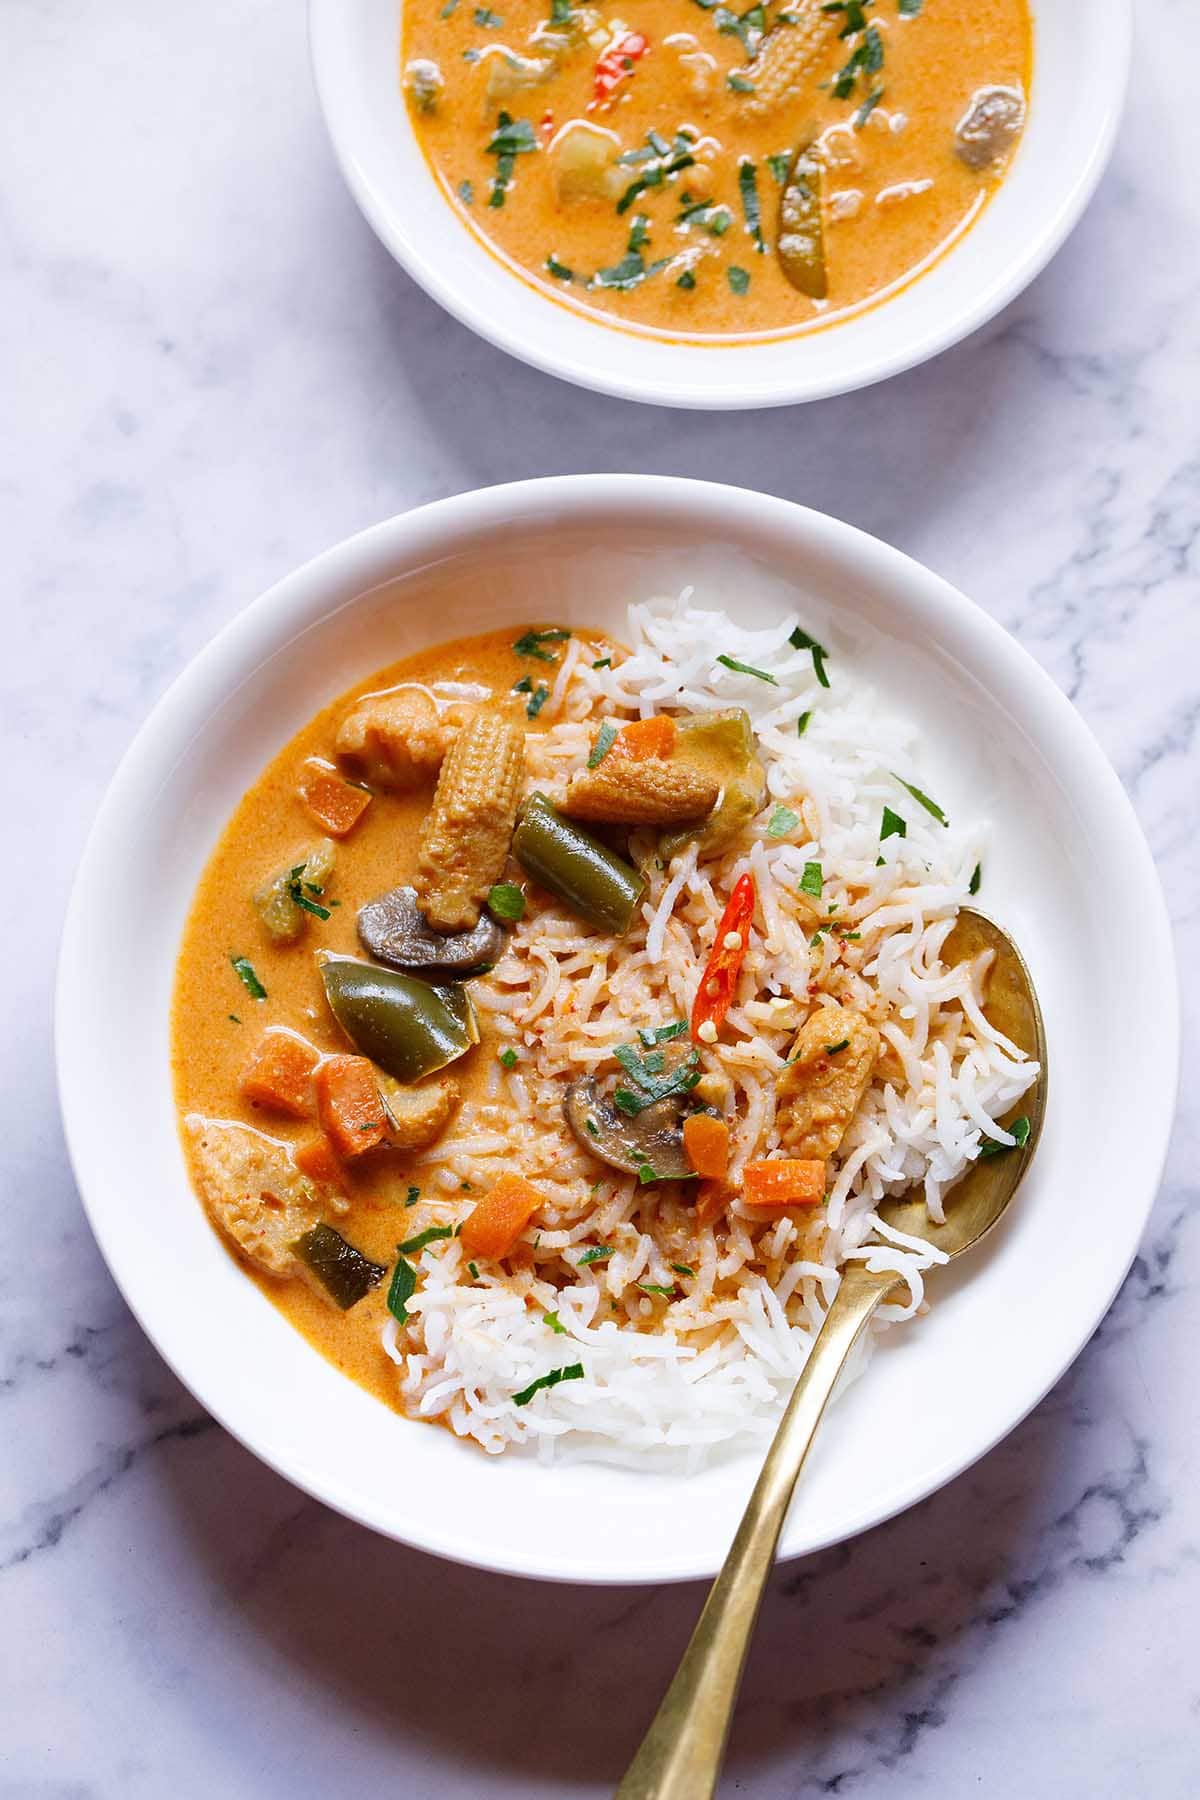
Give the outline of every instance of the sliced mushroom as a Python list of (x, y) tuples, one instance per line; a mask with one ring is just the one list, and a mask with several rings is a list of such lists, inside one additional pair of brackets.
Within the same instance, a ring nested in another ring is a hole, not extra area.
[(682, 1123), (691, 1106), (676, 1096), (654, 1102), (632, 1117), (621, 1112), (610, 1099), (604, 1096), (595, 1077), (580, 1077), (570, 1085), (564, 1100), (564, 1119), (581, 1145), (605, 1163), (626, 1173), (640, 1174), (648, 1168), (659, 1179), (689, 1178), (694, 1172), (683, 1148)]
[(955, 128), (955, 152), (971, 170), (984, 170), (1007, 155), (1022, 130), (1025, 116), (1025, 98), (1020, 88), (997, 85), (976, 90), (968, 109)]
[(485, 911), (471, 930), (446, 935), (430, 927), (421, 913), (414, 888), (401, 885), (361, 908), (358, 915), (359, 938), (369, 954), (379, 961), (402, 971), (430, 975), (468, 976), (499, 960), (505, 945), (505, 930)]

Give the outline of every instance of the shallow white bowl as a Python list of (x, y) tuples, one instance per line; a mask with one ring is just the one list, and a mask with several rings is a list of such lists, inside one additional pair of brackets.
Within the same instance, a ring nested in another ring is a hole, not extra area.
[(929, 272), (887, 301), (833, 328), (766, 343), (691, 344), (610, 326), (546, 297), (490, 254), (456, 215), (437, 187), (414, 136), (399, 84), (399, 0), (310, 0), (310, 39), (318, 93), (339, 162), (352, 193), (382, 242), (428, 292), (466, 325), (514, 355), (581, 385), (636, 400), (689, 407), (742, 408), (787, 404), (850, 391), (925, 361), (978, 327), (1018, 294), (1044, 266), (1078, 220), (1107, 162), (1122, 108), (1130, 56), (1131, 0), (1107, 0), (1086, 30), (1068, 0), (1030, 0), (1035, 22), (1034, 76), (1028, 124), (1012, 168), (978, 223)]
[(621, 635), (625, 601), (697, 583), (699, 598), (760, 624), (797, 605), (838, 666), (860, 670), (924, 731), (928, 783), (949, 812), (990, 816), (996, 828), (981, 898), (1015, 933), (1034, 969), (1050, 1033), (1051, 1105), (1044, 1138), (1012, 1220), (967, 1266), (931, 1277), (932, 1315), (888, 1336), (866, 1374), (826, 1420), (783, 1537), (789, 1557), (855, 1534), (924, 1496), (971, 1463), (1023, 1417), (1083, 1346), (1127, 1270), (1157, 1184), (1173, 1106), (1176, 1054), (1175, 981), (1165, 909), (1148, 850), (1116, 778), (1076, 713), (1041, 669), (999, 626), (936, 576), (852, 527), (782, 501), (731, 488), (642, 476), (586, 476), (501, 487), (443, 501), (381, 524), (319, 557), (248, 607), (199, 655), (155, 709), (114, 778), (83, 859), (65, 927), (56, 1007), (59, 1078), (69, 1146), (89, 1217), (109, 1266), (146, 1332), (204, 1406), (270, 1465), (344, 1513), (411, 1544), (489, 1568), (588, 1582), (655, 1581), (710, 1573), (721, 1561), (757, 1468), (753, 1457), (734, 1457), (694, 1479), (585, 1466), (546, 1469), (515, 1453), (495, 1460), (444, 1432), (399, 1419), (325, 1363), (261, 1295), (216, 1240), (189, 1186), (175, 1127), (168, 1061), (168, 1012), (175, 955), (194, 884), (233, 806), (269, 758), (322, 704), (361, 676), (435, 639), (538, 617), (593, 624)]

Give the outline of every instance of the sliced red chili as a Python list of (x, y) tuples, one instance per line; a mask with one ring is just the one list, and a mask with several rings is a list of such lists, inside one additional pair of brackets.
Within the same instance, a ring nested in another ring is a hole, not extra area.
[(593, 110), (607, 102), (619, 86), (633, 71), (636, 61), (649, 49), (649, 40), (639, 32), (625, 32), (611, 43), (598, 59), (595, 70), (593, 97), (588, 110)]
[(704, 969), (692, 1008), (690, 1029), (693, 1039), (698, 1036), (700, 1026), (708, 1021), (719, 1028), (731, 1006), (749, 941), (749, 933), (757, 902), (756, 888), (753, 877), (748, 873), (740, 877), (733, 889), (718, 926), (713, 950)]

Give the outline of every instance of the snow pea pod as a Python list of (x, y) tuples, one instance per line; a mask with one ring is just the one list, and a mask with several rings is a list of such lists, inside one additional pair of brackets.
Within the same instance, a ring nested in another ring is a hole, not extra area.
[(437, 987), (405, 974), (348, 957), (326, 955), (320, 959), (321, 976), (331, 1011), (358, 1051), (399, 1082), (412, 1083), (458, 1059), (478, 1040), (478, 1028), (467, 991), (457, 983)]
[(636, 869), (574, 821), (566, 818), (540, 793), (535, 793), (525, 802), (513, 839), (512, 852), (528, 875), (600, 931), (619, 935), (627, 930), (646, 881)]

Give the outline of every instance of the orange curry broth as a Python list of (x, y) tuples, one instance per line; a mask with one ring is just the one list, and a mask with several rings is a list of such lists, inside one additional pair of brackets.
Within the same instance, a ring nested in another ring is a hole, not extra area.
[[(328, 705), (283, 748), (241, 800), (203, 872), (185, 928), (177, 967), (172, 1012), (172, 1064), (177, 1111), (247, 1124), (281, 1142), (292, 1143), (312, 1130), (312, 1121), (295, 1121), (243, 1101), (238, 1078), (267, 1027), (289, 1026), (324, 1054), (351, 1050), (328, 1009), (314, 953), (319, 948), (364, 956), (355, 931), (358, 907), (408, 879), (414, 866), (419, 828), (431, 802), (432, 784), (403, 795), (377, 791), (356, 828), (336, 845), (336, 865), (321, 900), (337, 902), (327, 922), (310, 916), (305, 934), (294, 944), (273, 946), (253, 909), (250, 897), (273, 873), (302, 859), (323, 834), (295, 794), (301, 766), (307, 756), (331, 758), (340, 721), (358, 699), (408, 682), (471, 682), (505, 696), (522, 676), (553, 681), (551, 666), (515, 656), (513, 628), (431, 648), (378, 671)], [(389, 1405), (398, 1408), (398, 1373), (378, 1341), (386, 1318), (386, 1280), (345, 1313), (300, 1278), (276, 1279), (253, 1270), (222, 1235), (222, 1240), (273, 1303), (329, 1361)], [(411, 1168), (413, 1157), (381, 1148), (347, 1164), (350, 1212), (329, 1221), (364, 1254), (390, 1268), (396, 1249), (429, 1216), (404, 1205), (411, 1184), (428, 1190), (430, 1167)], [(482, 1040), (450, 1069), (465, 1100), (482, 1089), (496, 1048), (481, 1014)], [(247, 956), (268, 994), (264, 1001), (253, 1000), (230, 964), (234, 956)], [(611, 654), (614, 646), (598, 634), (586, 635), (593, 659)]]
[[(436, 63), (444, 83), (431, 110), (409, 105), (417, 137), (447, 199), (486, 245), (537, 287), (569, 305), (681, 339), (791, 333), (835, 321), (885, 296), (920, 273), (973, 224), (1004, 171), (972, 171), (953, 153), (954, 129), (978, 88), (1002, 83), (1029, 92), (1033, 35), (1027, 0), (976, 0), (968, 12), (951, 0), (925, 0), (915, 15), (899, 13), (899, 0), (874, 0), (864, 15), (883, 43), (883, 64), (875, 74), (857, 73), (852, 95), (836, 100), (830, 88), (862, 34), (841, 41), (839, 14), (805, 78), (764, 117), (750, 116), (746, 96), (730, 89), (728, 75), (749, 66), (739, 36), (718, 26), (733, 16), (694, 0), (642, 0), (586, 14), (592, 25), (622, 23), (649, 43), (606, 104), (589, 111), (598, 52), (585, 38), (565, 54), (551, 78), (499, 98), (495, 90), (496, 45), (530, 58), (545, 52), (551, 0), (497, 0), (495, 11), (458, 0), (404, 0), (401, 33), (401, 70), (419, 58)], [(643, 192), (619, 215), (616, 203), (645, 165), (622, 165), (610, 179), (615, 196), (558, 202), (552, 175), (554, 133), (579, 118), (618, 134), (613, 156), (644, 148), (651, 129), (672, 144), (682, 126), (695, 133), (698, 162)], [(822, 210), (829, 297), (813, 301), (790, 284), (774, 253), (782, 184), (770, 164), (821, 134)], [(502, 206), (489, 205), (499, 159), (486, 148), (502, 110), (535, 129), (543, 149), (516, 155)], [(670, 265), (626, 291), (587, 286), (590, 276), (621, 263), (638, 217), (646, 221), (635, 241), (646, 265), (670, 257)], [(752, 159), (766, 251), (759, 252), (746, 219), (738, 162)], [(728, 209), (730, 224), (722, 234), (677, 220), (684, 207), (701, 198)], [(883, 94), (857, 130), (852, 122), (877, 89)], [(551, 257), (574, 277), (570, 282), (546, 272)], [(696, 286), (679, 288), (678, 276), (689, 268)], [(910, 183), (932, 183), (919, 192), (903, 192)], [(781, 9), (766, 8), (768, 26)]]

